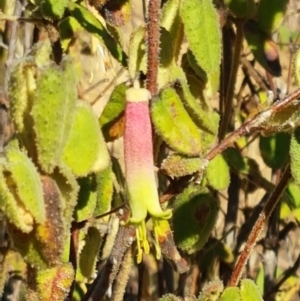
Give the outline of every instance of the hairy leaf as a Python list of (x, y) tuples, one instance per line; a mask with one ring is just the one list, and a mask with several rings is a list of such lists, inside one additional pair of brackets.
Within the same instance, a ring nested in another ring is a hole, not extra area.
[[(207, 241), (215, 224), (218, 212), (218, 205), (215, 199), (205, 190), (197, 185), (191, 185), (175, 198), (174, 205), (173, 217), (174, 237), (175, 241), (179, 248), (188, 252), (189, 253), (193, 253), (202, 248)], [(185, 223), (182, 222), (184, 219)]]
[(241, 299), (239, 289), (238, 287), (227, 287), (222, 294), (220, 298), (220, 301), (241, 301)]
[(240, 289), (241, 301), (263, 301), (263, 299), (259, 290), (255, 283), (254, 284), (253, 280), (247, 279), (243, 279), (241, 280)]
[(158, 97), (151, 102), (151, 111), (152, 121), (157, 132), (169, 146), (180, 153), (188, 155), (199, 155), (201, 150), (201, 144), (200, 133), (196, 126), (186, 111), (177, 93), (171, 88), (167, 88), (162, 90)]
[(96, 271), (96, 265), (98, 258), (99, 251), (101, 242), (101, 237), (100, 233), (98, 229), (94, 227), (90, 227), (84, 239), (84, 246), (79, 256), (79, 265), (80, 273), (87, 279), (89, 279)]
[(300, 183), (300, 127), (299, 127), (295, 129), (296, 130), (292, 133), (291, 140), (290, 148), (291, 166), (291, 171), (294, 178), (296, 184), (299, 185)]
[(199, 65), (205, 72), (210, 73), (215, 72), (219, 67), (221, 60), (221, 36), (217, 12), (211, 0), (183, 0), (180, 9), (180, 13), (184, 26), (184, 30), (188, 40), (190, 48), (194, 55)]
[(116, 86), (112, 92), (108, 101), (99, 119), (99, 123), (101, 127), (105, 126), (105, 125), (114, 120), (124, 111), (125, 107), (125, 93), (128, 88), (125, 82), (121, 84)]
[[(36, 138), (36, 143), (38, 154), (38, 161), (43, 170), (48, 173), (51, 173), (55, 167), (60, 163), (63, 150), (70, 132), (75, 112), (77, 99), (76, 82), (76, 74), (71, 60), (67, 58), (63, 61), (62, 68), (53, 64), (44, 70), (37, 82), (37, 87), (34, 101), (31, 113), (34, 121), (34, 130)], [(64, 89), (58, 89), (62, 82), (64, 85)]]
[(37, 288), (38, 296), (40, 301), (53, 300), (64, 300), (67, 296), (74, 278), (75, 273), (73, 267), (71, 263), (65, 263), (54, 268), (38, 271), (36, 280), (37, 284)]
[(88, 176), (83, 178), (79, 178), (78, 181), (80, 189), (79, 190), (78, 199), (75, 210), (74, 214), (74, 218), (76, 222), (79, 222), (90, 219), (90, 218), (94, 217), (94, 211), (96, 206), (97, 196), (97, 185), (96, 178), (95, 174), (92, 174)]
[(209, 164), (206, 170), (206, 177), (209, 185), (215, 189), (218, 190), (222, 190), (227, 188), (229, 184), (230, 180), (229, 166), (228, 165), (224, 158), (221, 154), (219, 154), (209, 162)]
[(90, 105), (81, 102), (77, 105), (74, 118), (69, 135), (62, 153), (62, 159), (66, 165), (70, 168), (75, 175), (79, 177), (85, 176), (92, 172), (98, 172), (105, 169), (109, 165), (110, 161), (109, 153), (96, 117)]
[(178, 154), (173, 154), (169, 156), (162, 162), (161, 169), (162, 171), (171, 177), (180, 177), (193, 174), (194, 173), (198, 171), (202, 167), (204, 163), (201, 158), (198, 158), (186, 157), (182, 155)]

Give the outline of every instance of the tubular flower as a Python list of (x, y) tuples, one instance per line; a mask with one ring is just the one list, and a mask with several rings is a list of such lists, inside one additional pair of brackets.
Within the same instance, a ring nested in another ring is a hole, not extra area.
[[(130, 223), (136, 224), (136, 232), (138, 252), (136, 261), (141, 262), (143, 249), (145, 253), (149, 253), (149, 244), (147, 238), (145, 219), (149, 213), (153, 219), (155, 241), (158, 242), (157, 232), (160, 233), (160, 220), (169, 219), (172, 215), (171, 210), (163, 211), (160, 205), (158, 192), (155, 179), (153, 155), (152, 129), (150, 117), (149, 106), (150, 92), (146, 89), (135, 87), (127, 89), (126, 94), (125, 125), (124, 138), (124, 149), (125, 171), (129, 201), (131, 212)], [(159, 245), (156, 242), (157, 257), (160, 257)]]

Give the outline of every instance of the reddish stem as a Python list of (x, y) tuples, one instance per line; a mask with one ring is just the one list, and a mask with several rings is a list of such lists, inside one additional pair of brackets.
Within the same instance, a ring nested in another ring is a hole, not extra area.
[(160, 8), (161, 0), (149, 0), (148, 13), (147, 36), (148, 57), (147, 66), (147, 89), (150, 91), (151, 95), (155, 95), (157, 92), (157, 75), (158, 71), (159, 53), (159, 43), (160, 39), (159, 24), (159, 12)]
[(229, 282), (229, 286), (237, 286), (242, 274), (244, 268), (248, 260), (249, 256), (259, 237), (263, 227), (269, 218), (280, 199), (286, 188), (288, 184), (291, 177), (290, 168), (288, 165), (281, 179), (269, 197), (269, 198), (254, 226), (247, 241), (244, 249), (238, 260), (235, 268)]

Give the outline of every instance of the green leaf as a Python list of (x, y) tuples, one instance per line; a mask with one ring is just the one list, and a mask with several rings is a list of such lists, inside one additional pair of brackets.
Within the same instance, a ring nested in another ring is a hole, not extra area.
[(67, 52), (68, 47), (72, 41), (80, 32), (84, 31), (84, 30), (77, 20), (72, 16), (68, 16), (59, 22), (58, 27), (60, 33), (60, 37), (63, 50)]
[(69, 0), (59, 0), (61, 1), (53, 0), (43, 0), (40, 5), (41, 5), (41, 9), (43, 16), (47, 19), (53, 20), (60, 19), (63, 15), (68, 5)]
[(94, 35), (100, 39), (104, 44), (110, 52), (114, 58), (118, 61), (125, 67), (127, 66), (127, 56), (123, 51), (121, 47), (108, 32), (98, 19), (89, 11), (80, 5), (73, 2), (69, 2), (69, 10), (72, 16), (77, 19), (80, 25), (88, 32)]
[(225, 159), (230, 166), (232, 168), (236, 171), (241, 172), (248, 171), (249, 173), (249, 169), (247, 166), (246, 161), (239, 150), (235, 148), (231, 147), (228, 147), (223, 153), (223, 155)]
[(288, 188), (287, 186), (286, 192), (290, 198), (290, 200), (289, 204), (293, 205), (292, 206), (292, 209), (295, 209), (300, 207), (300, 187), (294, 183), (289, 183)]
[[(73, 67), (72, 61), (67, 57), (62, 63), (62, 67), (58, 67), (55, 63), (44, 69), (37, 81), (37, 85), (34, 102), (31, 113), (33, 119), (36, 145), (38, 154), (38, 162), (43, 170), (48, 173), (51, 173), (55, 167), (60, 163), (63, 150), (70, 132), (75, 112), (77, 99), (76, 80), (76, 73)], [(64, 89), (58, 89), (62, 82), (64, 85)]]
[(125, 93), (128, 88), (128, 87), (125, 82), (121, 84), (117, 85), (112, 92), (108, 101), (99, 119), (100, 126), (102, 127), (114, 120), (124, 111), (125, 107), (125, 102), (126, 98)]
[(223, 154), (219, 154), (209, 162), (209, 164), (206, 170), (206, 177), (209, 185), (215, 189), (218, 190), (222, 190), (227, 188), (230, 182), (230, 173), (229, 168), (227, 163), (222, 155)]
[(198, 185), (191, 185), (174, 199), (173, 223), (174, 231), (174, 238), (177, 246), (183, 250), (191, 254), (201, 249), (207, 241), (215, 224), (218, 212), (218, 205), (215, 199), (205, 190)]
[(81, 274), (87, 279), (88, 279), (93, 276), (93, 275), (96, 271), (96, 264), (98, 259), (99, 251), (101, 243), (101, 237), (100, 233), (98, 229), (94, 227), (89, 227), (88, 231), (84, 239), (84, 246), (79, 256), (79, 269)]
[(79, 178), (78, 180), (79, 188), (80, 186), (79, 192), (78, 199), (75, 210), (74, 217), (75, 221), (78, 222), (84, 221), (94, 217), (94, 211), (96, 207), (97, 197), (97, 188), (96, 175), (92, 174), (88, 176), (83, 178)]
[(271, 34), (278, 30), (284, 19), (287, 8), (289, 1), (290, 0), (260, 0), (257, 10), (257, 18), (258, 24), (261, 30), (269, 34)]
[(196, 126), (185, 110), (177, 93), (171, 88), (167, 88), (162, 90), (158, 97), (152, 100), (151, 105), (151, 113), (152, 121), (157, 132), (169, 146), (180, 153), (191, 156), (200, 154), (201, 150), (201, 144), (200, 133)]
[(291, 172), (295, 181), (296, 185), (300, 185), (300, 127), (299, 127), (295, 129), (296, 130), (292, 133), (291, 140), (290, 148), (291, 166)]
[(255, 4), (254, 0), (225, 0), (224, 2), (225, 4), (234, 15), (239, 18), (249, 18), (254, 14), (255, 10)]
[(191, 50), (195, 56), (198, 64), (205, 72), (210, 73), (215, 72), (219, 67), (221, 60), (221, 34), (219, 26), (219, 19), (215, 8), (211, 0), (183, 0), (180, 9), (180, 13), (184, 26), (184, 30)]
[(29, 213), (33, 216), (36, 223), (41, 224), (45, 223), (46, 217), (45, 208), (43, 200), (43, 193), (41, 181), (39, 174), (36, 168), (30, 159), (22, 152), (19, 149), (9, 145), (6, 149), (7, 166), (7, 170), (10, 174), (11, 181), (12, 182), (8, 181), (9, 188), (14, 195), (18, 198)]
[(106, 169), (110, 162), (110, 156), (96, 117), (90, 105), (80, 102), (77, 106), (72, 126), (62, 154), (62, 160), (72, 171), (77, 176), (85, 176), (92, 172), (96, 172)]
[(259, 292), (258, 288), (254, 282), (252, 280), (248, 279), (243, 279), (241, 280), (240, 289), (241, 301), (263, 301), (263, 299), (260, 292)]
[(263, 122), (259, 125), (263, 129), (262, 134), (265, 136), (267, 136), (275, 134), (279, 132), (286, 131), (293, 131), (296, 127), (300, 125), (300, 111), (298, 108), (298, 104), (297, 102), (293, 102), (290, 104), (285, 108), (280, 111), (273, 114)]
[(241, 301), (241, 299), (239, 289), (238, 287), (227, 287), (222, 294), (220, 298), (220, 301)]
[(197, 126), (207, 132), (215, 136), (218, 131), (219, 119), (219, 115), (206, 106), (201, 106), (200, 102), (196, 100), (190, 91), (185, 77), (183, 74), (182, 70), (178, 70), (181, 79), (179, 83), (176, 87), (179, 94), (185, 107), (189, 114), (193, 119)]
[(75, 273), (73, 267), (71, 263), (65, 263), (56, 267), (49, 269), (37, 271), (36, 284), (39, 300), (65, 300), (68, 294), (74, 279)]
[(146, 72), (146, 63), (145, 56), (146, 52), (145, 45), (144, 41), (145, 39), (146, 28), (143, 26), (139, 26), (135, 28), (134, 28), (132, 32), (130, 37), (128, 65), (128, 69), (131, 80), (137, 77), (140, 70)]
[(182, 177), (188, 175), (190, 175), (200, 170), (204, 163), (202, 159), (200, 158), (194, 158), (188, 157), (178, 154), (173, 154), (171, 155), (170, 155), (162, 162), (161, 169), (164, 173), (173, 178), (174, 177)]
[(268, 34), (264, 33), (258, 26), (257, 22), (250, 20), (245, 23), (243, 28), (246, 40), (255, 58), (259, 64), (275, 77), (279, 77), (281, 74), (281, 67), (279, 59), (278, 47)]
[(114, 179), (114, 175), (112, 171), (112, 166), (110, 165), (104, 170), (98, 173), (97, 173), (96, 177), (97, 185), (97, 198), (96, 207), (94, 212), (94, 216), (98, 216), (106, 213), (110, 211), (111, 209), (111, 205), (114, 189), (114, 185), (113, 183)]
[(284, 166), (288, 161), (289, 157), (289, 153), (290, 135), (286, 133), (283, 132), (267, 137), (260, 136), (259, 144), (261, 155), (266, 165), (274, 169), (278, 169)]

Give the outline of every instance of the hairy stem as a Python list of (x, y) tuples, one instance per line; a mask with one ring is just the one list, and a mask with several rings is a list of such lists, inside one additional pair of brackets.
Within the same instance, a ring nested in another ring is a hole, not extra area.
[(150, 91), (151, 95), (155, 95), (157, 92), (157, 75), (158, 71), (159, 53), (159, 43), (160, 39), (159, 24), (159, 15), (161, 0), (149, 0), (148, 13), (147, 36), (147, 46), (148, 50), (147, 65), (147, 89)]
[(249, 256), (257, 241), (260, 235), (263, 228), (273, 211), (275, 207), (278, 203), (288, 184), (291, 178), (290, 166), (288, 165), (281, 179), (269, 197), (267, 202), (255, 223), (247, 241), (244, 249), (238, 260), (235, 268), (229, 282), (229, 286), (237, 286), (242, 274), (244, 268), (248, 260)]

